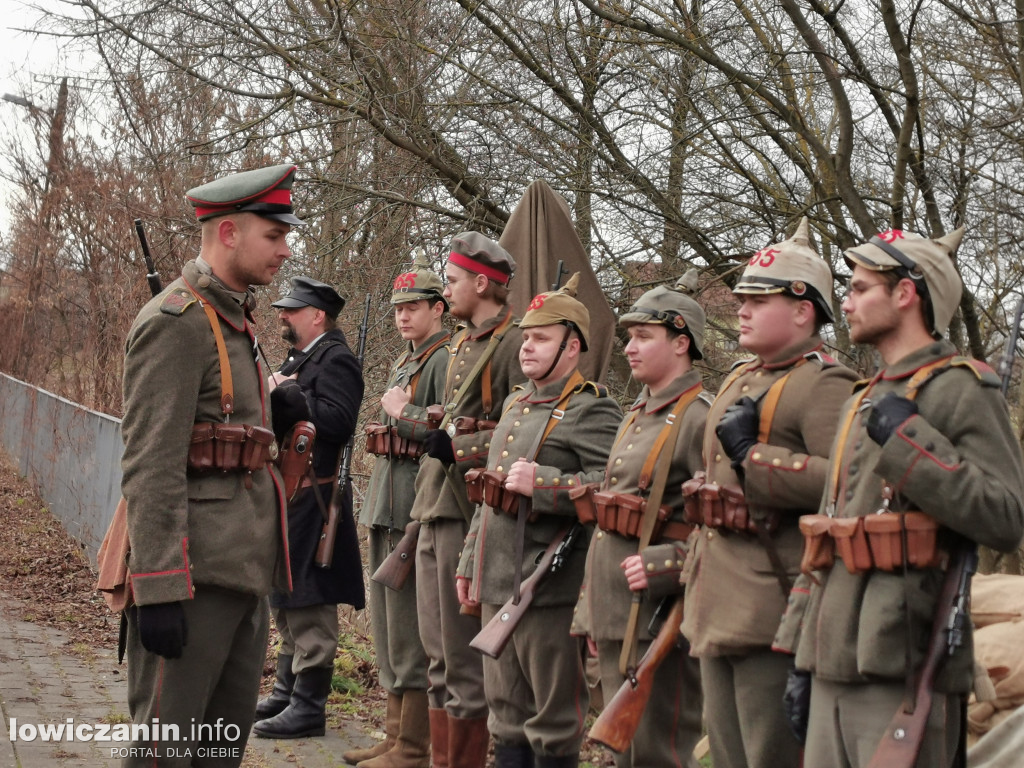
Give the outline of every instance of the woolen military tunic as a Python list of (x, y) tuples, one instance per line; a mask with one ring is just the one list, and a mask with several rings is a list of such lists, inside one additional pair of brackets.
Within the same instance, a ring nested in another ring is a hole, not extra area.
[[(866, 436), (867, 408), (857, 413), (845, 441), (833, 447), (833, 459), (839, 461), (838, 488), (830, 481), (822, 500), (821, 511), (840, 517), (862, 517), (881, 509), (883, 481), (890, 482), (898, 493), (890, 508), (922, 510), (946, 528), (939, 541), (947, 547), (969, 540), (1002, 551), (1013, 551), (1024, 535), (1024, 471), (1019, 447), (996, 376), (982, 364), (960, 364), (940, 370), (917, 391), (918, 414), (905, 421), (882, 447)], [(816, 572), (820, 585), (804, 578), (800, 584), (811, 591), (806, 615), (793, 606), (780, 631), (780, 644), (791, 645), (787, 638), (798, 632), (797, 667), (813, 671), (817, 678), (843, 683), (904, 680), (909, 610), (911, 663), (916, 670), (922, 662), (943, 577), (942, 569), (911, 569), (907, 575), (876, 570), (853, 576), (839, 560), (828, 572)], [(924, 365), (956, 355), (955, 347), (944, 341), (930, 344), (883, 370), (866, 395), (874, 403), (890, 392), (905, 396), (910, 377)], [(973, 649), (971, 627), (968, 620), (963, 644), (941, 667), (935, 689), (947, 693), (967, 693), (973, 680)]]
[(270, 427), (270, 411), (265, 382), (269, 369), (254, 345), (255, 333), (244, 308), (224, 286), (189, 262), (178, 279), (143, 307), (128, 333), (124, 376), (123, 469), (122, 490), (128, 505), (131, 583), (135, 601), (140, 605), (191, 599), (197, 585), (208, 584), (262, 597), (270, 592), (277, 572), (277, 589), (289, 589), (286, 521), (279, 474), (272, 465), (249, 476), (243, 473), (192, 475), (186, 471), (192, 426), (196, 423), (226, 421), (221, 409), (221, 371), (214, 335), (199, 298), (215, 310), (223, 334), (233, 378), (234, 404), (231, 423)]
[[(342, 603), (361, 609), (365, 603), (359, 544), (353, 515), (351, 485), (343, 491), (331, 568), (320, 568), (314, 562), (325, 518), (315, 495), (320, 494), (324, 509), (329, 508), (332, 484), (323, 484), (300, 489), (288, 508), (288, 524), (292, 563), (293, 590), (288, 594), (276, 592), (271, 597), (272, 607), (285, 609)], [(310, 408), (312, 422), (316, 429), (313, 456), (313, 473), (318, 478), (332, 478), (338, 468), (339, 455), (355, 429), (364, 387), (360, 363), (348, 346), (342, 331), (336, 328), (325, 333), (308, 352), (291, 349), (280, 371), (284, 375), (297, 374), (297, 381)]]

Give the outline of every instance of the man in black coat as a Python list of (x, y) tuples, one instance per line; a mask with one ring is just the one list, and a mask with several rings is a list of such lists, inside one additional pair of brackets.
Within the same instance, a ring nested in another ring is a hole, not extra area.
[(281, 639), (274, 692), (258, 703), (254, 733), (265, 738), (294, 738), (325, 735), (325, 704), (329, 693), (338, 638), (337, 603), (347, 603), (358, 609), (364, 608), (364, 591), (358, 540), (352, 509), (351, 488), (345, 488), (331, 568), (319, 568), (313, 562), (334, 485), (339, 455), (355, 428), (364, 387), (360, 365), (335, 321), (345, 302), (330, 285), (305, 277), (294, 277), (288, 294), (272, 305), (279, 310), (283, 338), (293, 345), (281, 370), (269, 378), (275, 419), (289, 425), (307, 409), (317, 430), (313, 456), (313, 478), (306, 477), (288, 508), (288, 530), (294, 590), (289, 594), (273, 593), (270, 604)]

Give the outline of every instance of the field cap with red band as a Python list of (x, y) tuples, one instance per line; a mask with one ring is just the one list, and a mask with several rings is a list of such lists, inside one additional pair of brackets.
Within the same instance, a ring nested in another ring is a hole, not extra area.
[(563, 287), (558, 290), (539, 294), (533, 299), (519, 324), (520, 328), (536, 327), (560, 324), (575, 328), (579, 334), (582, 344), (582, 351), (589, 350), (589, 332), (590, 318), (588, 309), (576, 297), (579, 280), (579, 272), (572, 275)]
[(937, 336), (942, 336), (947, 330), (962, 296), (963, 284), (952, 259), (965, 232), (962, 227), (940, 238), (932, 239), (913, 232), (898, 230), (888, 230), (875, 235), (866, 243), (844, 251), (844, 258), (851, 269), (856, 265), (878, 272), (903, 268), (911, 280), (924, 282), (925, 292), (920, 292), (930, 310), (931, 331)]
[(297, 165), (282, 164), (229, 175), (189, 190), (185, 195), (194, 208), (198, 219), (202, 221), (225, 215), (242, 212), (249, 212), (290, 225), (300, 225), (304, 222), (294, 215), (291, 203), (291, 190)]
[(619, 325), (625, 328), (642, 324), (661, 324), (687, 335), (691, 339), (690, 356), (693, 361), (703, 359), (702, 348), (706, 317), (705, 311), (693, 297), (697, 293), (699, 275), (696, 269), (692, 268), (677, 280), (674, 286), (659, 286), (643, 294), (631, 308), (619, 320)]
[(835, 322), (831, 302), (833, 278), (831, 270), (824, 260), (810, 247), (808, 218), (803, 217), (792, 237), (780, 243), (768, 246), (756, 252), (751, 258), (733, 291), (734, 294), (766, 294), (783, 293), (794, 298), (810, 301), (820, 308), (829, 322)]
[(448, 305), (442, 294), (443, 290), (443, 283), (440, 277), (430, 269), (423, 252), (419, 252), (415, 257), (411, 270), (397, 276), (393, 284), (393, 291), (391, 302), (394, 305), (422, 300), (442, 300), (447, 311)]
[(448, 262), (470, 272), (483, 275), (497, 283), (507, 286), (515, 273), (515, 262), (511, 255), (496, 242), (477, 232), (464, 232), (455, 236), (451, 243)]

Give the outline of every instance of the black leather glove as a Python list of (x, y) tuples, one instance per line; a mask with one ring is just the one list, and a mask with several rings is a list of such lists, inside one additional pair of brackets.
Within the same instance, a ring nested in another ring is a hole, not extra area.
[(744, 396), (735, 403), (728, 407), (716, 427), (716, 434), (731, 462), (734, 469), (739, 468), (749, 451), (758, 442), (759, 418), (756, 403), (749, 397)]
[(182, 648), (187, 645), (188, 631), (183, 607), (180, 602), (171, 602), (137, 606), (137, 612), (140, 641), (146, 650), (169, 659), (181, 658)]
[(901, 424), (912, 416), (918, 413), (918, 407), (914, 401), (890, 392), (872, 406), (867, 422), (867, 432), (870, 438), (879, 445), (884, 445)]
[(298, 421), (311, 420), (311, 413), (309, 405), (301, 388), (296, 381), (290, 379), (278, 385), (270, 394), (273, 432), (280, 443), (286, 434)]
[(806, 743), (811, 693), (811, 673), (791, 667), (788, 674), (783, 700), (783, 705), (789, 725), (795, 737), (802, 746)]
[(454, 464), (455, 460), (454, 452), (451, 437), (443, 430), (438, 429), (428, 431), (423, 441), (423, 447), (425, 452), (430, 456), (440, 461), (446, 465)]

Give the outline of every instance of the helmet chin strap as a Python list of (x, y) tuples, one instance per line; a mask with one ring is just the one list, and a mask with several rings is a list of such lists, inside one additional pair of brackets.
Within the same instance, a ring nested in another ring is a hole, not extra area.
[(542, 380), (546, 380), (550, 375), (557, 365), (566, 347), (571, 333), (574, 327), (573, 323), (569, 322), (566, 322), (566, 329), (562, 340), (558, 350), (551, 364), (545, 373), (539, 378)]

